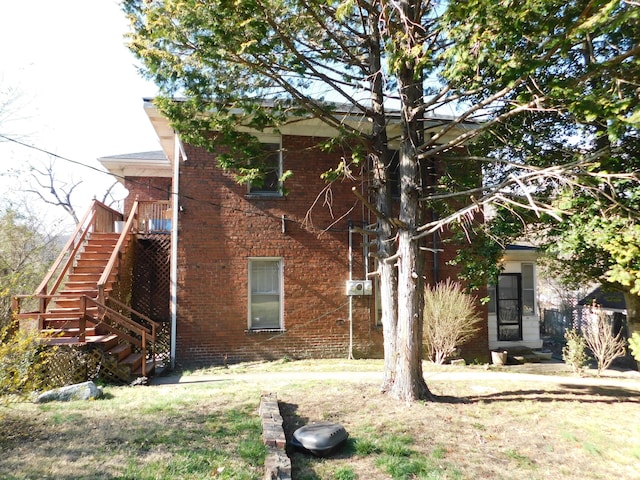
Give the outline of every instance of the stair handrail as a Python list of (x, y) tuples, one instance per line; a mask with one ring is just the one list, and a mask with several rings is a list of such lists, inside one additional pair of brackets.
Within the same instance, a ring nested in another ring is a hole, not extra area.
[(105, 286), (108, 282), (112, 271), (115, 265), (118, 260), (126, 240), (132, 229), (133, 224), (137, 216), (138, 206), (138, 200), (135, 200), (129, 214), (124, 226), (107, 264), (105, 267), (97, 284), (98, 294), (98, 301), (104, 304), (105, 300), (105, 293), (104, 295)]
[[(160, 324), (154, 320), (144, 314), (117, 300), (111, 297), (110, 297), (108, 302), (112, 303), (121, 308), (128, 311), (131, 315), (131, 321), (146, 329), (155, 337), (155, 333), (160, 326)], [(133, 320), (133, 316), (139, 317), (151, 325), (151, 329), (149, 329), (143, 325), (141, 325)], [(109, 307), (105, 305), (108, 309)]]
[[(40, 312), (45, 312), (50, 296), (55, 294), (62, 281), (72, 264), (81, 246), (86, 238), (90, 228), (94, 223), (97, 212), (96, 205), (97, 199), (93, 201), (63, 248), (61, 252), (36, 290), (35, 296), (40, 298)], [(48, 291), (48, 285), (63, 261), (66, 255), (67, 260), (55, 281), (50, 291)]]
[[(84, 308), (83, 316), (94, 319), (86, 313), (86, 306), (90, 303), (96, 306), (99, 312), (98, 319), (108, 330), (141, 349), (142, 353), (141, 371), (143, 377), (147, 375), (146, 362), (148, 340), (155, 348), (156, 334), (159, 324), (150, 318), (126, 305), (113, 299), (109, 300), (128, 311), (133, 315), (140, 317), (151, 324), (151, 329), (145, 326), (100, 302), (87, 296), (84, 296), (83, 304)], [(140, 340), (127, 333), (121, 331), (104, 322), (105, 317), (117, 324), (140, 336)], [(155, 351), (152, 348), (151, 355), (152, 363), (155, 369), (156, 357)]]

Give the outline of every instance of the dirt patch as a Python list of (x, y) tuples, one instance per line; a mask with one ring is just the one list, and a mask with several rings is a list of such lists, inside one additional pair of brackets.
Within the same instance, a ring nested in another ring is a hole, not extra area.
[[(635, 428), (620, 420), (634, 415), (640, 405), (639, 391), (622, 387), (544, 384), (532, 385), (524, 383), (483, 381), (463, 383), (430, 382), (430, 388), (438, 397), (437, 401), (409, 405), (401, 404), (380, 394), (376, 384), (352, 386), (339, 384), (325, 385), (312, 391), (288, 391), (279, 393), (281, 409), (285, 422), (285, 432), (288, 439), (296, 428), (316, 420), (342, 423), (350, 434), (350, 443), (337, 455), (328, 459), (319, 459), (289, 448), (294, 479), (334, 479), (333, 472), (347, 465), (361, 479), (381, 480), (391, 478), (381, 460), (384, 456), (383, 447), (371, 454), (358, 454), (358, 442), (383, 444), (389, 439), (408, 439), (406, 462), (419, 457), (436, 464), (434, 478), (558, 479), (593, 478), (638, 479), (640, 460), (640, 420), (634, 419)], [(630, 439), (631, 446), (619, 437)]]

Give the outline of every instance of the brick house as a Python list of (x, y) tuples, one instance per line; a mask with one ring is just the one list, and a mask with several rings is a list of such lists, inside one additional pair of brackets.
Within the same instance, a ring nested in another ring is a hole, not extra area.
[[(333, 167), (349, 152), (324, 152), (317, 147), (319, 140), (336, 134), (319, 121), (311, 119), (284, 126), (278, 133), (255, 133), (270, 153), (276, 171), (291, 170), (295, 174), (286, 182), (287, 196), (279, 192), (276, 175), (259, 188), (236, 184), (233, 175), (218, 168), (214, 156), (204, 150), (182, 142), (151, 101), (145, 99), (144, 108), (161, 141), (162, 151), (100, 158), (101, 163), (130, 191), (124, 205), (127, 213), (135, 201), (164, 202), (165, 208), (137, 219), (145, 234), (138, 237), (151, 244), (164, 235), (164, 252), (169, 280), (160, 286), (149, 287), (167, 307), (159, 310), (171, 327), (171, 356), (179, 364), (202, 364), (267, 359), (316, 357), (347, 357), (351, 350), (356, 357), (376, 358), (383, 355), (376, 281), (369, 273), (375, 270), (368, 239), (359, 228), (375, 223), (375, 219), (352, 192), (353, 186), (366, 196), (367, 178), (357, 172), (353, 181), (337, 181), (328, 192), (320, 174)], [(456, 277), (456, 269), (447, 263), (455, 254), (454, 248), (443, 249), (438, 238), (434, 235), (434, 252), (427, 254), (425, 276), (429, 282)], [(488, 330), (485, 324), (476, 338), (462, 349), (466, 359), (487, 359), (489, 351)]]

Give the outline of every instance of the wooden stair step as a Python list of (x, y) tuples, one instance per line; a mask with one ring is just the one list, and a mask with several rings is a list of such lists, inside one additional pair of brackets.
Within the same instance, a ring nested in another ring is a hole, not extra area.
[(83, 250), (84, 252), (89, 251), (98, 251), (103, 252), (109, 249), (113, 252), (113, 247), (117, 244), (117, 240), (112, 242), (110, 239), (97, 239), (99, 240), (90, 241), (85, 245)]
[(79, 299), (64, 299), (55, 301), (55, 309), (66, 309), (67, 311), (71, 311), (80, 312), (80, 307), (81, 303)]
[(134, 372), (140, 367), (143, 357), (142, 353), (136, 352), (137, 353), (132, 353), (118, 363), (127, 366), (129, 366), (131, 371)]
[[(155, 368), (154, 361), (152, 360), (147, 360), (146, 363), (146, 376), (150, 376), (154, 374), (155, 372)], [(142, 362), (139, 367), (132, 371), (133, 376), (138, 377), (142, 376)]]
[(100, 268), (97, 268), (96, 265), (90, 264), (79, 264), (75, 266), (73, 270), (74, 274), (97, 274), (101, 275), (103, 270), (107, 263), (104, 263), (99, 265)]
[(108, 258), (103, 259), (99, 258), (84, 257), (80, 257), (78, 260), (75, 268), (90, 267), (96, 268), (97, 267), (104, 267), (108, 262)]
[(78, 346), (85, 345), (86, 341), (81, 343), (78, 337), (62, 337), (50, 338), (46, 337), (41, 339), (41, 342), (49, 346), (67, 346), (65, 345), (74, 346)]
[[(80, 315), (80, 311), (78, 308), (68, 307), (54, 307), (48, 312), (44, 315), (56, 314), (56, 316), (61, 316), (65, 314), (70, 316), (73, 315), (77, 316)], [(85, 310), (89, 313), (97, 313), (97, 306), (90, 306)]]
[(68, 278), (67, 283), (72, 282), (91, 282), (96, 281), (100, 279), (101, 273), (95, 272), (77, 272), (73, 271), (75, 272), (70, 273)]
[(107, 351), (117, 346), (118, 342), (118, 337), (116, 334), (109, 333), (105, 334), (97, 334), (93, 336), (87, 336), (87, 343), (98, 345), (104, 350)]
[(84, 250), (90, 249), (113, 248), (117, 243), (117, 239), (103, 238), (97, 239), (89, 240), (85, 246)]
[(85, 245), (80, 255), (88, 253), (91, 254), (97, 253), (97, 254), (110, 256), (113, 251), (115, 246), (116, 246), (116, 242), (110, 243), (112, 242), (102, 242), (98, 243), (90, 243)]
[[(54, 338), (75, 337), (79, 337), (80, 331), (80, 327), (65, 327), (61, 328), (44, 328), (41, 333), (46, 336), (50, 336)], [(95, 327), (85, 327), (85, 333), (87, 337), (95, 334)]]
[(101, 239), (108, 238), (113, 238), (117, 240), (119, 238), (120, 234), (121, 233), (109, 232), (93, 232), (90, 238), (93, 240), (103, 238)]
[(99, 278), (98, 280), (72, 280), (67, 282), (64, 286), (66, 291), (81, 290), (96, 290)]
[(77, 345), (94, 344), (102, 346), (111, 342), (117, 342), (117, 335), (87, 335), (84, 342), (80, 341), (78, 336), (59, 337), (51, 338), (45, 338), (44, 340), (47, 345)]
[[(67, 280), (66, 284), (73, 283), (96, 283), (100, 279), (102, 275), (102, 271), (94, 271), (90, 272), (75, 272), (70, 274)], [(112, 273), (109, 276), (115, 278), (116, 275)]]
[(74, 289), (66, 288), (60, 292), (60, 297), (75, 297), (79, 299), (80, 296), (84, 296), (95, 297), (97, 293), (97, 288), (91, 289)]
[[(71, 328), (78, 328), (80, 323), (80, 319), (76, 315), (76, 317), (45, 319), (43, 321), (44, 328), (62, 328), (66, 327)], [(86, 327), (89, 328), (89, 327), (94, 328), (97, 324), (91, 321), (86, 321)]]
[(117, 358), (118, 361), (121, 361), (131, 355), (131, 344), (121, 343), (109, 349), (106, 353), (113, 356)]
[[(55, 299), (55, 307), (52, 309), (61, 309), (74, 310), (79, 311), (81, 300), (79, 296), (65, 295), (67, 296), (62, 296)], [(88, 306), (87, 310), (91, 309), (96, 310), (98, 307)], [(105, 292), (110, 292), (113, 290), (105, 288)], [(96, 298), (96, 294), (91, 297)]]

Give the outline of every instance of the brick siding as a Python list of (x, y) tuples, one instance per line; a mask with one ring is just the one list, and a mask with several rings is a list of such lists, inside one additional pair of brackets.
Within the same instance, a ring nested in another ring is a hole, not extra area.
[[(320, 139), (311, 137), (283, 136), (284, 170), (292, 170), (295, 175), (285, 184), (289, 194), (280, 198), (255, 198), (247, 195), (247, 187), (236, 183), (232, 174), (219, 169), (214, 156), (199, 148), (186, 145), (187, 160), (181, 164), (179, 185), (181, 210), (178, 222), (178, 283), (177, 362), (185, 364), (203, 364), (284, 358), (334, 358), (347, 356), (349, 344), (349, 299), (345, 294), (345, 283), (349, 276), (349, 221), (360, 227), (375, 221), (361, 206), (351, 191), (352, 187), (367, 189), (357, 180), (336, 182), (331, 189), (331, 208), (324, 204), (327, 197), (321, 191), (326, 185), (319, 175), (340, 162), (342, 153), (327, 153), (315, 148)], [(282, 259), (284, 282), (284, 331), (248, 332), (248, 261), (254, 257), (276, 257)], [(374, 296), (353, 298), (353, 347), (357, 357), (382, 357), (382, 328), (375, 325)], [(126, 188), (141, 199), (163, 199), (162, 188), (168, 191), (167, 179), (137, 179)], [(362, 236), (353, 234), (353, 279), (364, 279)], [(483, 333), (464, 350), (473, 357), (488, 356), (486, 325)], [(447, 265), (449, 254), (438, 255), (439, 278), (456, 277), (455, 268)], [(432, 279), (433, 263), (428, 257), (426, 277)], [(286, 216), (284, 234), (282, 216)]]

